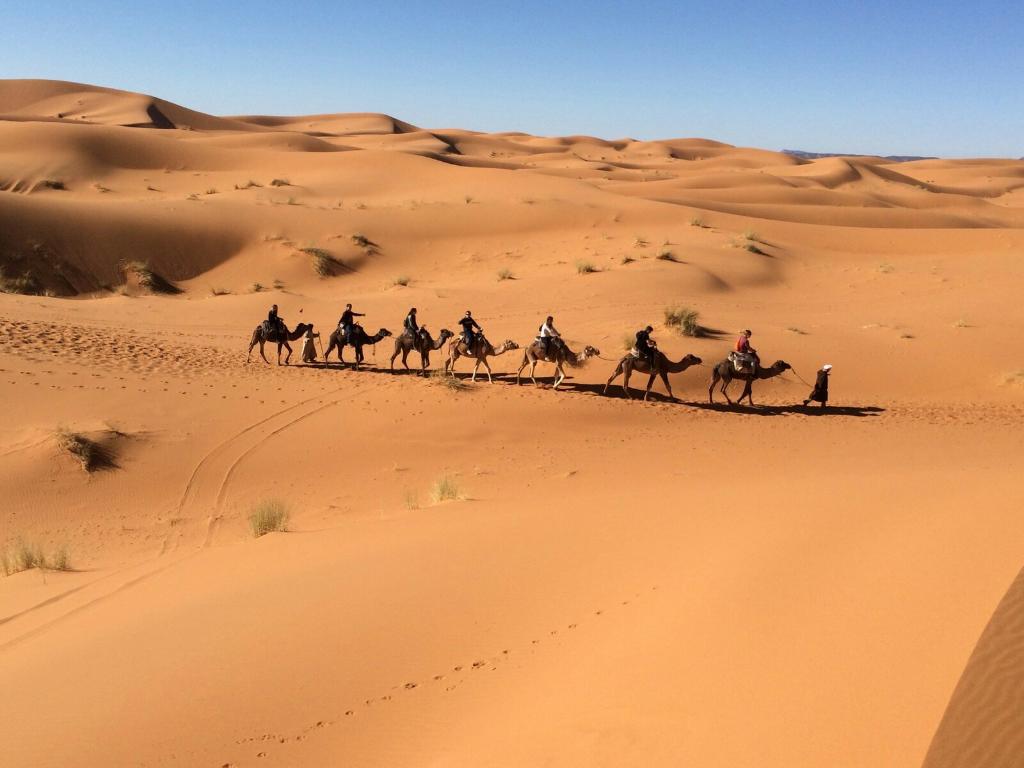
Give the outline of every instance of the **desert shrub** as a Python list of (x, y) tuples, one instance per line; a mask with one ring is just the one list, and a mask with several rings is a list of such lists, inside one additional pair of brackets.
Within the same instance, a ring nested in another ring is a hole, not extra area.
[(66, 547), (61, 546), (54, 550), (51, 556), (47, 557), (42, 547), (19, 538), (13, 546), (0, 550), (0, 568), (5, 576), (35, 568), (65, 571), (71, 570), (70, 559)]
[(261, 292), (265, 290), (265, 288), (262, 284), (258, 282), (254, 282), (250, 288), (250, 293), (257, 293)]
[(759, 238), (756, 232), (751, 230), (746, 230), (743, 234), (743, 238), (748, 241), (759, 241)]
[(254, 537), (258, 538), (270, 532), (286, 532), (289, 515), (287, 508), (282, 501), (274, 499), (262, 501), (255, 506), (249, 517), (250, 529)]
[(626, 265), (634, 262), (637, 260), (632, 257), (628, 255), (624, 255), (621, 260), (621, 264)]
[(351, 236), (351, 241), (357, 246), (363, 248), (371, 247), (373, 244), (371, 240), (362, 233), (356, 233)]
[(92, 472), (111, 465), (111, 458), (107, 451), (99, 444), (83, 435), (66, 429), (60, 429), (56, 434), (57, 444), (60, 449), (77, 459), (86, 472)]
[(39, 295), (42, 291), (41, 286), (36, 278), (30, 271), (26, 271), (17, 276), (8, 276), (4, 269), (0, 266), (0, 293), (27, 295)]
[(797, 327), (789, 326), (786, 330), (795, 334), (800, 335), (806, 335), (805, 331)]
[(402, 275), (397, 277), (392, 280), (392, 285), (396, 287), (404, 287), (409, 285), (412, 279), (407, 276)]
[(277, 290), (281, 290), (285, 288), (285, 283), (279, 279), (274, 279), (272, 283), (272, 287)]
[(175, 294), (182, 293), (180, 289), (154, 271), (146, 261), (128, 261), (122, 263), (122, 270), (126, 276), (133, 274), (140, 286), (154, 293), (169, 294)]
[(218, 190), (215, 188), (209, 188), (205, 190), (205, 194), (208, 195), (212, 195), (217, 194)]
[(312, 266), (317, 275), (321, 277), (328, 277), (334, 275), (342, 263), (329, 252), (325, 249), (314, 247), (300, 248), (301, 252), (309, 255), (312, 259)]
[(474, 198), (473, 197), (469, 195), (465, 195), (464, 197), (464, 201), (466, 204), (470, 204), (474, 202)]
[(63, 191), (67, 189), (66, 185), (63, 181), (51, 179), (46, 179), (41, 182), (42, 186), (48, 189)]
[(259, 188), (263, 185), (251, 179), (248, 182), (242, 185), (237, 184), (233, 185), (236, 190), (244, 190), (252, 188)]
[(460, 490), (456, 480), (449, 475), (444, 475), (435, 481), (431, 489), (431, 498), (436, 503), (440, 503), (445, 501), (458, 500), (461, 496)]
[(663, 249), (656, 255), (656, 259), (664, 261), (674, 262), (678, 262), (677, 258), (671, 250), (667, 249)]
[(449, 373), (447, 373), (442, 369), (435, 369), (430, 375), (431, 382), (448, 390), (454, 392), (462, 392), (469, 388), (465, 381)]
[(274, 178), (269, 184), (274, 187), (279, 187), (290, 186), (290, 182), (285, 179)]
[(706, 225), (702, 218), (696, 216), (691, 218), (689, 222), (690, 226), (701, 228), (705, 228)]
[(665, 308), (664, 313), (664, 317), (666, 325), (675, 329), (680, 333), (687, 336), (696, 337), (703, 335), (703, 330), (699, 323), (699, 314), (697, 311), (681, 305), (676, 305)]
[(878, 266), (878, 271), (884, 274), (887, 274), (893, 272), (895, 268), (889, 263), (884, 262)]
[(497, 276), (498, 281), (512, 280), (515, 279), (512, 271), (508, 268), (504, 268), (498, 271)]
[(634, 247), (645, 247), (648, 245), (648, 241), (644, 238), (637, 236), (633, 242)]
[(592, 262), (584, 260), (580, 260), (576, 262), (576, 270), (578, 274), (588, 274), (598, 272), (599, 270)]

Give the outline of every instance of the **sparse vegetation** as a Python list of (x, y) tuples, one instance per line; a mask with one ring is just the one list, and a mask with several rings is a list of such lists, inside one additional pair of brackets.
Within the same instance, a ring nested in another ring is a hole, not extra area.
[(795, 334), (800, 335), (806, 335), (806, 332), (801, 329), (797, 327), (789, 326), (786, 330)]
[(681, 305), (675, 305), (665, 308), (664, 313), (665, 325), (674, 328), (684, 336), (699, 337), (703, 335), (704, 330), (699, 323), (699, 315), (697, 311)]
[(36, 568), (63, 571), (71, 570), (69, 555), (66, 547), (61, 546), (55, 549), (51, 555), (47, 557), (42, 547), (19, 538), (12, 547), (6, 547), (0, 551), (0, 568), (5, 576)]
[(103, 467), (110, 465), (111, 461), (109, 454), (99, 444), (83, 435), (62, 428), (56, 433), (57, 444), (60, 449), (77, 459), (86, 472), (92, 472)]
[(916, 337), (912, 334), (905, 332), (901, 333), (900, 337), (901, 339), (910, 340), (915, 338)]
[(498, 271), (497, 276), (498, 281), (513, 280), (515, 279), (512, 271), (508, 268), (504, 268)]
[(146, 261), (128, 261), (122, 263), (122, 270), (126, 277), (133, 276), (141, 287), (154, 293), (167, 294), (179, 294), (182, 290), (154, 271)]
[(461, 379), (444, 371), (443, 369), (436, 369), (430, 375), (430, 380), (435, 384), (454, 392), (460, 392), (469, 389), (468, 385)]
[(154, 192), (158, 192), (161, 191), (151, 185), (147, 185), (146, 190), (149, 191)]
[(701, 228), (706, 228), (706, 225), (702, 218), (695, 216), (690, 219), (689, 222), (690, 226)]
[(878, 271), (884, 274), (887, 274), (893, 272), (895, 268), (890, 263), (884, 262), (878, 266)]
[(321, 277), (329, 277), (335, 275), (339, 267), (343, 266), (341, 262), (328, 251), (324, 249), (315, 247), (300, 248), (301, 252), (311, 256), (313, 268), (317, 275)]
[(0, 293), (27, 295), (38, 295), (42, 292), (40, 286), (36, 278), (28, 271), (23, 272), (21, 275), (13, 277), (8, 276), (3, 268), (0, 266)]
[(291, 186), (290, 182), (286, 179), (274, 178), (270, 183), (271, 186), (276, 187), (280, 187)]
[(195, 193), (192, 193), (188, 195), (186, 199), (191, 201), (195, 201), (199, 200), (199, 196)]
[(447, 501), (457, 500), (461, 498), (460, 490), (456, 480), (449, 475), (444, 475), (433, 483), (431, 491), (431, 497), (434, 503), (441, 503)]
[(671, 250), (666, 248), (661, 250), (656, 256), (656, 259), (666, 261), (677, 263), (678, 259)]
[(648, 241), (642, 237), (636, 236), (633, 242), (633, 246), (640, 248), (648, 246)]
[(405, 287), (409, 285), (412, 279), (405, 275), (399, 276), (393, 279), (392, 286), (397, 287)]
[(624, 255), (621, 260), (621, 264), (626, 265), (632, 263), (636, 261), (636, 259), (628, 255)]
[(94, 189), (101, 193), (109, 193), (111, 190), (98, 182), (93, 184)]
[(756, 232), (751, 230), (746, 230), (743, 234), (744, 239), (748, 241), (752, 241), (756, 242), (760, 240)]
[(252, 188), (261, 188), (263, 185), (255, 181), (250, 179), (248, 182), (242, 185), (236, 184), (234, 186), (235, 190), (246, 190)]
[(465, 195), (464, 197), (464, 201), (467, 205), (471, 204), (475, 201), (474, 200), (473, 196), (469, 195)]
[(357, 246), (363, 248), (368, 248), (374, 245), (363, 233), (356, 233), (351, 236), (351, 241)]
[(281, 290), (285, 288), (285, 283), (279, 279), (275, 279), (272, 284), (272, 287), (277, 290)]
[(584, 260), (580, 260), (576, 262), (576, 270), (578, 274), (589, 274), (598, 272), (599, 270), (592, 262)]
[(1024, 369), (1010, 372), (1004, 375), (1002, 383), (1005, 385), (1011, 385), (1024, 386)]
[(258, 282), (254, 282), (250, 288), (250, 293), (257, 293), (261, 292), (265, 290), (265, 288), (262, 284)]
[(289, 196), (287, 200), (286, 204), (290, 206), (299, 206), (303, 203), (298, 202), (295, 197)]
[(420, 507), (418, 496), (413, 490), (406, 490), (404, 500), (406, 509), (411, 511), (419, 509)]
[(961, 318), (954, 323), (954, 328), (970, 328), (970, 325), (965, 319)]
[(208, 195), (213, 195), (218, 193), (216, 192), (218, 192), (216, 188), (209, 188), (205, 190), (205, 194)]
[(269, 499), (261, 502), (256, 505), (248, 518), (251, 532), (256, 539), (268, 533), (286, 531), (289, 517), (288, 509), (282, 501), (274, 499)]
[(41, 186), (53, 190), (64, 191), (68, 189), (62, 180), (46, 179), (41, 182)]

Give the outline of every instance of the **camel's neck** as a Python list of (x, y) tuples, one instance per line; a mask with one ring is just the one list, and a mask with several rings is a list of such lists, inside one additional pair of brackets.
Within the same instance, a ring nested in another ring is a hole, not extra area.
[(758, 369), (758, 379), (769, 379), (781, 374), (783, 370), (773, 367), (772, 368), (762, 369)]
[(665, 360), (666, 371), (670, 373), (678, 373), (686, 370), (692, 363), (685, 357), (677, 362), (673, 362), (666, 357)]

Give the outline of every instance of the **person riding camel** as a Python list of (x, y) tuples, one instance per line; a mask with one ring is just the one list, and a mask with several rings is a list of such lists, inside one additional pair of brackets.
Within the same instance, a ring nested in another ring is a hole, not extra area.
[(352, 304), (348, 303), (339, 321), (339, 326), (342, 330), (343, 336), (346, 343), (351, 343), (351, 331), (355, 324), (354, 318), (365, 316), (364, 313), (353, 312)]
[(759, 356), (756, 350), (752, 348), (750, 344), (751, 330), (745, 329), (741, 334), (737, 340), (735, 346), (735, 354), (738, 361), (742, 367), (750, 367), (752, 374), (756, 374), (760, 364)]
[(467, 310), (463, 318), (457, 322), (462, 326), (462, 341), (466, 344), (467, 352), (472, 353), (473, 349), (473, 345), (475, 337), (474, 330), (482, 332), (482, 329), (471, 315), (471, 311)]
[(404, 321), (404, 331), (409, 335), (414, 337), (419, 331), (419, 326), (417, 322), (417, 309), (413, 306), (409, 311)]
[(268, 331), (273, 332), (281, 332), (284, 328), (284, 321), (278, 316), (278, 305), (274, 304), (268, 312), (267, 325)]
[(651, 334), (654, 330), (652, 326), (648, 325), (643, 330), (636, 332), (636, 348), (639, 356), (644, 359), (653, 367), (655, 364), (655, 358), (656, 344), (651, 338)]
[(539, 329), (538, 337), (543, 347), (545, 357), (553, 350), (557, 350), (562, 343), (561, 334), (555, 327), (553, 323), (553, 316), (548, 316)]

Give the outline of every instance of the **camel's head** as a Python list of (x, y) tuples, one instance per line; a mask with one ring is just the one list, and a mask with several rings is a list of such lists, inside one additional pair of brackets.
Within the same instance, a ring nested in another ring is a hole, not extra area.
[(777, 360), (771, 367), (776, 370), (783, 371), (791, 369), (792, 367), (791, 365), (782, 360)]
[(442, 342), (454, 336), (454, 333), (450, 330), (446, 328), (442, 328), (439, 337), (442, 341)]
[(684, 361), (688, 366), (699, 365), (703, 362), (701, 358), (692, 354), (688, 354), (684, 357)]
[(587, 359), (591, 357), (596, 357), (600, 355), (600, 350), (592, 346), (587, 345), (579, 356), (580, 359)]
[(512, 340), (506, 339), (503, 345), (507, 350), (516, 350), (520, 348), (518, 344)]
[(392, 333), (388, 330), (384, 328), (381, 328), (378, 332), (378, 333), (382, 338), (386, 338), (392, 336)]

